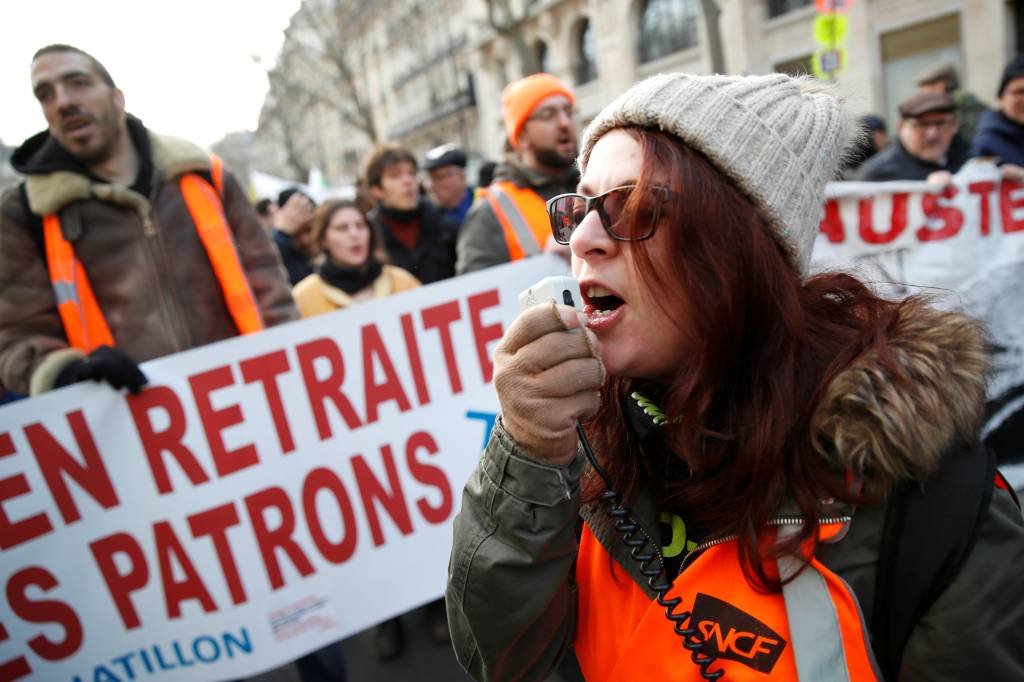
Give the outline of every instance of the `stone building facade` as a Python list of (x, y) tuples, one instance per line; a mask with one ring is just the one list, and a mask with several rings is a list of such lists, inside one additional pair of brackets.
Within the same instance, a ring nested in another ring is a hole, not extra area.
[[(581, 126), (636, 80), (664, 71), (712, 72), (713, 59), (702, 7), (708, 0), (363, 0), (304, 0), (304, 6), (347, 5), (352, 13), (345, 22), (347, 50), (375, 121), (378, 140), (398, 140), (420, 155), (431, 147), (446, 142), (460, 143), (475, 158), (501, 159), (504, 143), (499, 95), (507, 82), (524, 75), (524, 44), (534, 63), (569, 82), (577, 92)], [(964, 87), (991, 105), (1003, 65), (1019, 48), (1017, 4), (1000, 0), (853, 0), (848, 11), (847, 65), (836, 81), (862, 111), (882, 114), (893, 127), (896, 104), (913, 90), (916, 75), (929, 64), (950, 60), (958, 66)], [(721, 14), (718, 21), (725, 73), (807, 72), (815, 45), (812, 28), (815, 16), (814, 0), (715, 0)], [(318, 112), (318, 122), (299, 127), (320, 151), (309, 163), (319, 166), (331, 184), (354, 181), (361, 159), (374, 141), (344, 122), (325, 99), (309, 106)], [(520, 40), (498, 32), (488, 20), (488, 4), (512, 7)]]
[[(913, 91), (915, 76), (929, 64), (948, 60), (958, 65), (963, 86), (992, 105), (1003, 65), (1019, 48), (1015, 3), (990, 0), (853, 0), (848, 11), (847, 65), (836, 81), (862, 111), (881, 113), (893, 126), (896, 104)], [(576, 86), (582, 126), (613, 98), (637, 80), (664, 71), (712, 72), (712, 60), (700, 0), (560, 0), (534, 3), (533, 17), (522, 26), (529, 36), (527, 42), (546, 53), (548, 70)], [(813, 0), (717, 0), (726, 73), (808, 72), (815, 45), (812, 26), (816, 13)], [(478, 150), (493, 158), (501, 153), (500, 91), (505, 81), (518, 75), (515, 52), (509, 40), (486, 30), (475, 43), (479, 117)], [(474, 15), (484, 16), (486, 0), (467, 0), (475, 4)]]
[[(477, 127), (471, 72), (468, 25), (463, 0), (305, 0), (287, 31), (280, 59), (271, 74), (271, 85), (256, 133), (256, 165), (266, 172), (304, 180), (303, 172), (316, 167), (330, 186), (352, 183), (358, 176), (363, 158), (376, 142), (399, 141), (421, 155), (429, 148), (451, 140), (471, 147), (469, 132)], [(288, 160), (291, 151), (303, 161)]]

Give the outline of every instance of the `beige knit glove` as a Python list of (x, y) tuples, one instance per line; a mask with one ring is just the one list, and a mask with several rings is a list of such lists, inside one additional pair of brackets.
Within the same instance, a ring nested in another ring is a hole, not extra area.
[(509, 327), (496, 349), (494, 361), (494, 384), (498, 395), (504, 428), (529, 456), (548, 464), (567, 464), (575, 455), (577, 438), (575, 430), (577, 420), (591, 415), (599, 408), (601, 387), (606, 373), (600, 358), (599, 343), (591, 330), (582, 327), (584, 317), (572, 308), (552, 302), (526, 309)]

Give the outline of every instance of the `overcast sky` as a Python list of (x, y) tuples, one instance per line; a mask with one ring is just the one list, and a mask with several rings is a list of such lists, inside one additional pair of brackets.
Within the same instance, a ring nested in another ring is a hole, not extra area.
[[(229, 132), (255, 128), (267, 85), (264, 66), (272, 64), (281, 46), (284, 29), (300, 0), (271, 0), (267, 2), (231, 0), (0, 0), (0, 103), (0, 141), (13, 146), (46, 127), (40, 110), (31, 93), (28, 65), (35, 50), (49, 43), (69, 43), (88, 51), (104, 63), (125, 95), (127, 110), (142, 119), (152, 130), (184, 137), (207, 146)], [(256, 55), (263, 65), (253, 62)]]

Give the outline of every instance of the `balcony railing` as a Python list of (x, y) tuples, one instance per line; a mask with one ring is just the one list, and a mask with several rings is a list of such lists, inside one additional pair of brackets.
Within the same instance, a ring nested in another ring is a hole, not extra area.
[(438, 105), (411, 115), (393, 125), (388, 132), (390, 137), (394, 139), (400, 138), (409, 133), (465, 109), (475, 106), (475, 97), (472, 89), (458, 93)]
[(393, 79), (392, 88), (397, 90), (413, 79), (421, 75), (442, 61), (456, 55), (468, 45), (468, 36), (460, 35), (453, 40), (449, 45), (422, 59), (415, 65), (407, 69)]

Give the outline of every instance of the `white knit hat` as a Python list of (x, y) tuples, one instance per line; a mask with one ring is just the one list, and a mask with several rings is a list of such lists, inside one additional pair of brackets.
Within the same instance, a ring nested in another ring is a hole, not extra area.
[(761, 76), (700, 76), (679, 73), (658, 75), (637, 83), (601, 111), (583, 133), (579, 165), (584, 172), (591, 150), (599, 137), (613, 128), (626, 126), (653, 127), (676, 136), (705, 155), (753, 201), (788, 251), (800, 276), (806, 276), (811, 252), (823, 213), (825, 184), (833, 179), (848, 138), (856, 129), (832, 87), (809, 78), (794, 78), (781, 74)]

